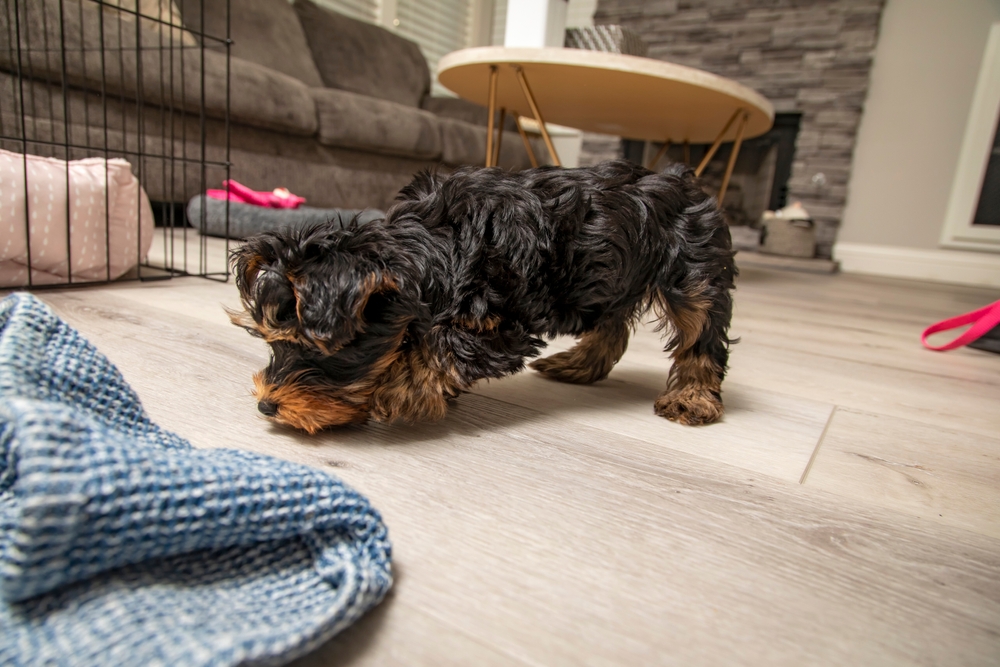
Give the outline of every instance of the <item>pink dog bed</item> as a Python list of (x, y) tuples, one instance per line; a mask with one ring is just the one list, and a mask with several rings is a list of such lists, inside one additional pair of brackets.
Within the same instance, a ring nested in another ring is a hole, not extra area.
[[(25, 188), (25, 156), (0, 149), (0, 287), (28, 286), (28, 247), (25, 220), (27, 211), (30, 215), (30, 237), (32, 284), (38, 285), (67, 283), (71, 270), (73, 282), (96, 281), (119, 278), (145, 258), (153, 239), (153, 216), (148, 197), (132, 173), (130, 163), (120, 159), (89, 158), (69, 162), (69, 194), (67, 190), (67, 163), (63, 160), (27, 155), (27, 203)], [(67, 197), (69, 201), (69, 225), (67, 221)], [(69, 258), (67, 254), (67, 232), (69, 236)]]

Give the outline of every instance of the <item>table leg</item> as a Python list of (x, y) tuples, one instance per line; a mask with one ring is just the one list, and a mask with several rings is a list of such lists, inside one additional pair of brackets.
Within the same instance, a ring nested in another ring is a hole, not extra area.
[(528, 137), (520, 121), (520, 115), (514, 111), (514, 117), (517, 128), (523, 142), (532, 167), (536, 169), (539, 165), (537, 158), (531, 145)]
[(537, 104), (528, 84), (527, 80), (521, 67), (515, 65), (515, 72), (519, 83), (532, 111), (552, 160), (555, 166), (562, 166)]
[(492, 65), (490, 68), (489, 91), (488, 96), (488, 114), (487, 139), (485, 165), (487, 167), (493, 166), (492, 162), (493, 154), (493, 136), (494, 118), (496, 103), (496, 92), (499, 72), (496, 65)]
[(734, 143), (724, 176), (718, 197), (718, 206), (720, 210), (723, 208), (723, 202), (741, 145), (745, 128), (750, 114), (744, 112), (737, 127), (736, 136)]
[(500, 113), (499, 123), (497, 131), (497, 136), (495, 142), (493, 155), (492, 166), (498, 166), (500, 154), (502, 138), (504, 133), (504, 125), (506, 113), (506, 109), (501, 106)]
[(738, 107), (717, 137), (713, 144), (695, 171), (695, 175), (699, 177), (721, 144), (724, 137), (733, 123), (741, 113), (745, 113), (744, 109)]
[(689, 141), (685, 139), (683, 146), (683, 159), (685, 166), (690, 165), (691, 158), (690, 151), (690, 146)]
[(666, 153), (669, 148), (671, 144), (671, 140), (667, 138), (662, 145), (660, 149), (656, 154), (654, 158), (648, 163), (647, 168), (654, 171), (656, 166)]

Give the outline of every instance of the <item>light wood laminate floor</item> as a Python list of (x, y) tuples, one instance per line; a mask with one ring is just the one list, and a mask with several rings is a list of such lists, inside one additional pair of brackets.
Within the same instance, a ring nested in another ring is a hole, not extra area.
[[(640, 328), (611, 377), (593, 386), (561, 385), (529, 372), (483, 385), (457, 400), (449, 417), (437, 424), (350, 427), (310, 437), (273, 426), (257, 415), (249, 377), (267, 361), (266, 345), (229, 324), (222, 307), (238, 305), (235, 286), (195, 278), (39, 293), (42, 298), (118, 365), (155, 420), (203, 447), (243, 448), (324, 468), (358, 488), (383, 512), (394, 544), (396, 586), (381, 607), (297, 665), (772, 665), (1000, 665), (1000, 356), (968, 349), (936, 354), (920, 348), (919, 332), (932, 322), (997, 299), (991, 290), (746, 268), (740, 278), (732, 334), (739, 337), (724, 386), (725, 420), (702, 428), (683, 427), (654, 416), (652, 406), (670, 366), (651, 327)], [(573, 341), (557, 339), (549, 349), (566, 349)]]

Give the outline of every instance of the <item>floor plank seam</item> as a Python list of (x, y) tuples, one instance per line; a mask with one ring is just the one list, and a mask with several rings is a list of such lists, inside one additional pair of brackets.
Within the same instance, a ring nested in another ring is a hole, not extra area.
[[(623, 434), (613, 429), (594, 424), (578, 421), (525, 407), (518, 404), (473, 392), (471, 393), (479, 399), (533, 413), (548, 419), (550, 425), (564, 424), (579, 429), (590, 431), (595, 435), (609, 435), (648, 446), (663, 446), (665, 451), (674, 456), (689, 457), (716, 467), (717, 472), (739, 478), (743, 478), (748, 474), (766, 477), (773, 481), (788, 484), (792, 480), (754, 469), (741, 466), (667, 445), (661, 442), (639, 436)], [(625, 469), (675, 479), (674, 474), (655, 465), (632, 459), (614, 459), (603, 456), (598, 452), (572, 448), (574, 455), (587, 457), (598, 462), (617, 466)], [(547, 443), (557, 447), (567, 447), (567, 443)]]
[(980, 438), (996, 441), (1000, 444), (1000, 435), (982, 433), (978, 431), (965, 429), (957, 426), (947, 426), (931, 422), (924, 421), (910, 417), (906, 417), (894, 415), (888, 415), (883, 412), (870, 411), (850, 406), (837, 406), (838, 411), (875, 418), (889, 417), (895, 420), (906, 422), (915, 426), (933, 428), (953, 434), (957, 436), (962, 435), (971, 435)]
[(817, 457), (821, 447), (829, 431), (835, 415), (839, 408), (839, 405), (834, 405), (827, 420), (823, 430), (815, 446), (808, 462), (799, 481), (799, 484), (804, 484), (813, 465)]
[[(850, 357), (816, 352), (808, 352), (801, 350), (792, 350), (798, 353), (843, 362), (853, 363), (888, 370), (946, 380), (955, 380), (954, 375), (944, 372), (939, 373), (920, 370), (888, 364), (881, 364)], [(773, 344), (755, 340), (754, 345), (784, 352), (789, 351), (788, 345), (782, 344)], [(962, 382), (990, 387), (1000, 387), (1000, 383), (984, 381), (979, 379), (963, 379)], [(988, 355), (983, 358), (988, 359)]]

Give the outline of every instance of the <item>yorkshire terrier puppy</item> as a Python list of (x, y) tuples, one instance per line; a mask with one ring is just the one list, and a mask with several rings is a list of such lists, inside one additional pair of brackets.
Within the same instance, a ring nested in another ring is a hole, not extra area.
[(270, 365), (254, 376), (259, 411), (275, 421), (313, 433), (325, 427), (375, 420), (411, 422), (443, 418), (449, 400), (484, 378), (498, 378), (518, 372), (545, 344), (542, 338), (565, 334), (581, 337), (574, 349), (534, 361), (531, 367), (554, 380), (588, 384), (605, 378), (625, 352), (633, 324), (651, 307), (669, 336), (665, 349), (674, 357), (664, 391), (653, 404), (658, 415), (689, 425), (712, 423), (722, 416), (721, 383), (726, 371), (735, 269), (729, 231), (712, 198), (702, 192), (689, 169), (672, 168), (660, 174), (621, 160), (581, 169), (542, 168), (513, 173), (496, 168), (462, 168), (446, 176), (425, 172), (403, 189), (383, 219), (364, 224), (322, 225), (303, 230), (267, 232), (248, 239), (231, 257), (245, 313), (231, 313), (233, 322), (270, 343)]

